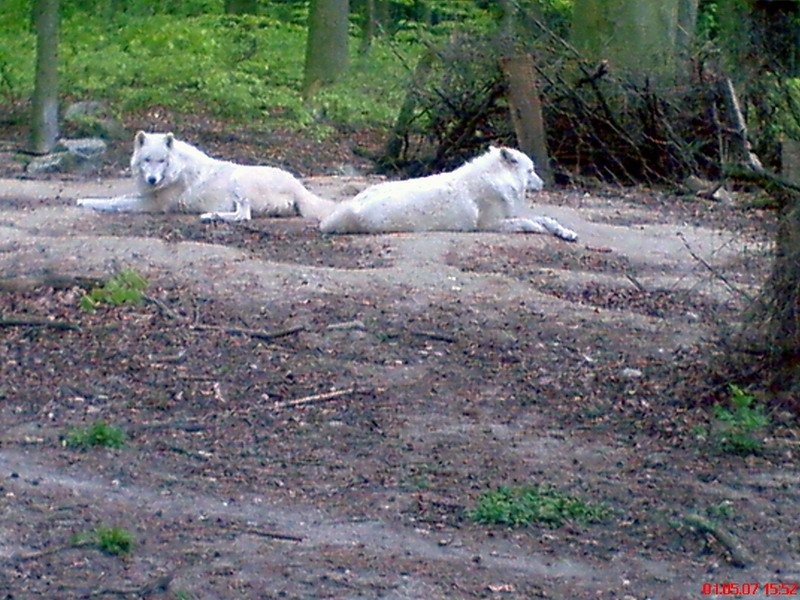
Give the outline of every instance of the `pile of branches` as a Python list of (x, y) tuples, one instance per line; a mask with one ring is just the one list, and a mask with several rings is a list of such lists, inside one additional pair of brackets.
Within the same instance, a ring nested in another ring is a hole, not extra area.
[(737, 151), (736, 129), (728, 117), (725, 80), (715, 75), (712, 58), (696, 57), (692, 75), (671, 86), (659, 86), (646, 78), (636, 78), (616, 71), (606, 63), (590, 64), (569, 43), (532, 17), (527, 31), (537, 34), (526, 37), (526, 43), (489, 36), (455, 36), (442, 48), (431, 47), (414, 70), (409, 92), (386, 149), (377, 162), (383, 169), (401, 171), (410, 176), (449, 169), (480, 152), (488, 143), (516, 145), (515, 133), (509, 114), (506, 82), (500, 65), (503, 57), (524, 52), (533, 55), (543, 103), (549, 154), (562, 181), (587, 176), (625, 185), (674, 183), (691, 175), (717, 180), (730, 153)]

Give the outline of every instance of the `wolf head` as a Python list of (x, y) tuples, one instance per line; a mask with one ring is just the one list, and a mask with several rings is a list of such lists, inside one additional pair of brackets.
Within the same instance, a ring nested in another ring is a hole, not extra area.
[(536, 172), (532, 160), (524, 153), (518, 150), (507, 148), (493, 148), (489, 151), (498, 153), (499, 158), (519, 179), (524, 184), (525, 188), (535, 191), (540, 191), (543, 187), (543, 182)]
[(175, 179), (175, 170), (173, 165), (175, 141), (173, 133), (161, 134), (149, 134), (139, 130), (134, 139), (134, 150), (131, 161), (131, 168), (138, 185), (146, 190), (154, 190), (166, 186)]

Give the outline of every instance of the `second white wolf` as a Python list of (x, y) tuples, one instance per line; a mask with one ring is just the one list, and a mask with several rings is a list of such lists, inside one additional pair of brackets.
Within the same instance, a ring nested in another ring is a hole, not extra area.
[(354, 198), (339, 205), (334, 212), (320, 222), (320, 229), (326, 233), (362, 233), (440, 231), (492, 231), (512, 233), (549, 233), (568, 241), (575, 241), (578, 235), (549, 217), (525, 215), (525, 198), (527, 190), (539, 191), (544, 184), (535, 171), (533, 161), (525, 154), (515, 149), (491, 147), (487, 152), (453, 171), (421, 178), (382, 183), (369, 187)]
[(156, 212), (180, 212), (199, 213), (202, 220), (243, 221), (255, 216), (269, 216), (282, 217), (299, 215), (320, 220), (329, 214), (335, 206), (334, 202), (319, 197), (309, 191), (291, 174), (281, 169), (265, 166), (247, 166), (212, 158), (188, 143), (175, 139), (171, 133), (161, 134), (140, 132), (135, 135), (131, 169), (139, 194), (109, 198), (87, 198), (76, 201), (79, 206), (105, 211)]

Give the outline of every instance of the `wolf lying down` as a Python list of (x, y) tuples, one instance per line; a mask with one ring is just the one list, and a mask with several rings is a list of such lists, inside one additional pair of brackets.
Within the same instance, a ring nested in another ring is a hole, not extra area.
[(568, 241), (575, 241), (578, 235), (549, 217), (523, 216), (526, 190), (540, 191), (543, 185), (529, 157), (518, 150), (494, 147), (456, 170), (423, 178), (377, 184), (368, 188), (349, 201), (338, 204), (310, 193), (291, 173), (273, 167), (240, 165), (211, 158), (190, 144), (175, 139), (172, 134), (150, 134), (140, 131), (135, 136), (131, 168), (139, 194), (111, 198), (89, 198), (77, 200), (77, 205), (102, 211), (175, 212), (199, 213), (202, 220), (242, 221), (257, 216), (300, 216), (321, 220), (320, 228), (323, 233), (358, 233), (444, 231), (492, 231), (514, 233), (549, 233)]
[(139, 194), (111, 198), (90, 198), (77, 200), (77, 205), (103, 211), (160, 212), (178, 212), (199, 213), (202, 220), (243, 221), (255, 216), (300, 216), (319, 219), (329, 214), (335, 206), (334, 202), (319, 197), (310, 192), (291, 174), (278, 168), (263, 166), (246, 166), (212, 158), (190, 144), (175, 139), (172, 134), (150, 134), (140, 131), (135, 135), (131, 169)]
[(519, 150), (492, 147), (487, 152), (453, 171), (421, 178), (377, 184), (363, 191), (351, 200), (338, 205), (332, 214), (321, 221), (320, 228), (324, 233), (395, 232), (422, 231), (494, 231), (512, 233), (549, 233), (568, 241), (575, 241), (578, 235), (551, 218), (536, 216), (523, 216), (526, 190), (540, 191), (543, 185), (530, 158)]

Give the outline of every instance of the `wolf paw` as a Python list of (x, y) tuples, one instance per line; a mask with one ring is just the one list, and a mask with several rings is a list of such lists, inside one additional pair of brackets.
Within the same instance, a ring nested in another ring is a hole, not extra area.
[(578, 237), (577, 233), (571, 230), (565, 228), (561, 228), (563, 229), (558, 233), (558, 237), (564, 240), (569, 242), (573, 242), (577, 241)]
[(220, 220), (219, 214), (215, 212), (208, 212), (200, 215), (199, 219), (203, 222), (212, 222)]

